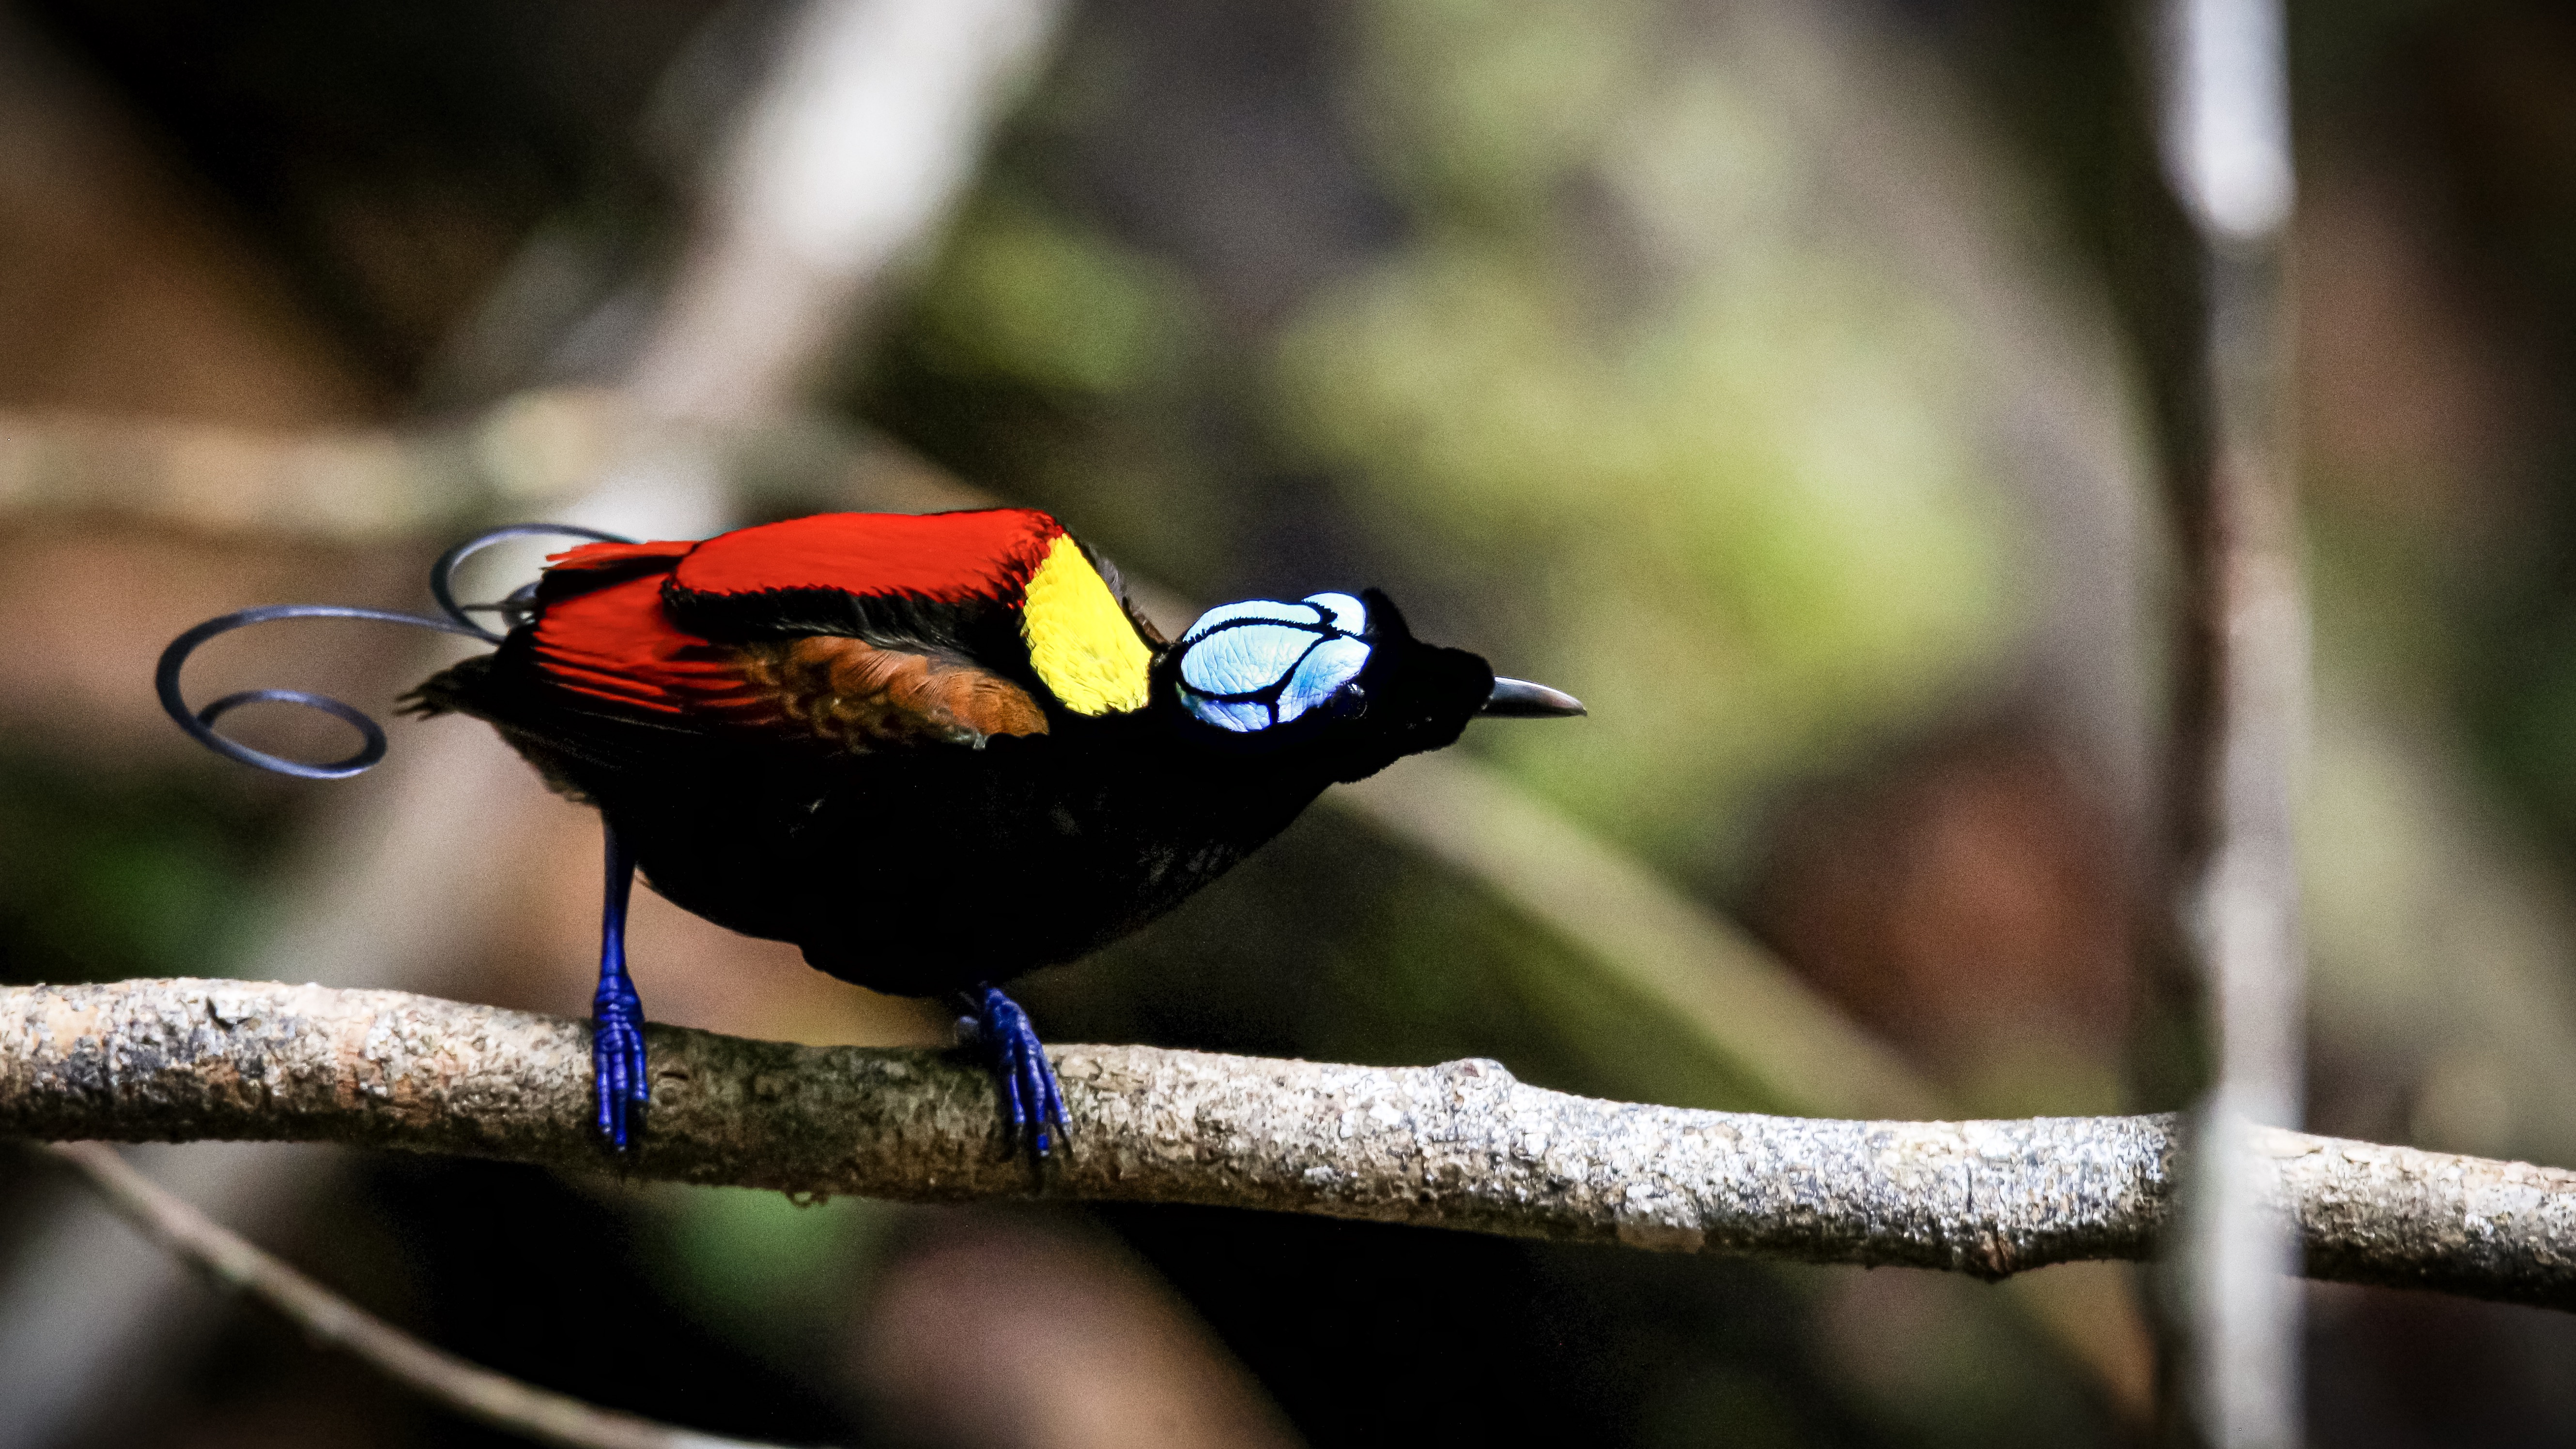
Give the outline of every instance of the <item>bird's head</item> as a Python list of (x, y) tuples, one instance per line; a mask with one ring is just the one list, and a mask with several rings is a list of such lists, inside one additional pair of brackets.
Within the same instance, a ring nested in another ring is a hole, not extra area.
[(1586, 712), (1573, 696), (1522, 680), (1498, 679), (1479, 655), (1417, 640), (1392, 602), (1375, 589), (1358, 594), (1320, 593), (1296, 601), (1252, 600), (1224, 605), (1204, 613), (1166, 657), (1167, 686), (1188, 718), (1185, 728), (1214, 747), (1302, 753), (1322, 761), (1337, 780), (1361, 779), (1406, 755), (1437, 749), (1454, 742), (1474, 716), (1567, 717)]

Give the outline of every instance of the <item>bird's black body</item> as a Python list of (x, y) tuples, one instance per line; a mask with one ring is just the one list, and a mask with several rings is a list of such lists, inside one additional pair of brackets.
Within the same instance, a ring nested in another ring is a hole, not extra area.
[[(517, 641), (425, 683), (421, 703), (494, 722), (551, 780), (601, 809), (655, 890), (689, 911), (745, 935), (795, 942), (816, 968), (889, 994), (938, 995), (1080, 958), (1169, 911), (1281, 831), (1332, 782), (1366, 777), (1401, 754), (1452, 742), (1492, 690), (1492, 674), (1471, 654), (1422, 646), (1414, 663), (1449, 683), (1393, 728), (1254, 743), (1208, 736), (1164, 687), (1145, 711), (1102, 719), (1065, 718), (1046, 735), (993, 737), (976, 747), (936, 744), (819, 759), (763, 741), (717, 741), (565, 708), (526, 660), (527, 646)], [(1154, 672), (1172, 672), (1168, 645)]]

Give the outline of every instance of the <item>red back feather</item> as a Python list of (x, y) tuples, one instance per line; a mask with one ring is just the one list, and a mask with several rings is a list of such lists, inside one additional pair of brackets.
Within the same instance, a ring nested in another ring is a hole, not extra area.
[[(633, 543), (601, 542), (582, 545), (566, 552), (548, 556), (547, 575), (630, 572), (629, 565), (636, 569), (648, 569), (656, 561), (677, 561), (699, 545), (694, 540)], [(651, 571), (668, 572), (667, 567)]]
[(697, 593), (736, 594), (778, 589), (835, 589), (861, 596), (899, 595), (952, 605), (987, 599), (1017, 605), (1025, 586), (1064, 529), (1051, 516), (1033, 509), (1008, 508), (932, 515), (854, 514), (820, 515), (734, 531), (697, 545), (680, 563), (676, 577), (680, 587)]

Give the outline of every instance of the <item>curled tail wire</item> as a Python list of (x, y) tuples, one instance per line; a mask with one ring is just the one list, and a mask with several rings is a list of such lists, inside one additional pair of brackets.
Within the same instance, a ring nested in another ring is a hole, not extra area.
[[(234, 692), (194, 711), (185, 703), (180, 676), (187, 660), (201, 644), (233, 630), (284, 619), (309, 618), (358, 619), (428, 629), (498, 644), (506, 636), (476, 622), (473, 613), (494, 613), (513, 628), (533, 611), (534, 583), (495, 603), (459, 605), (452, 578), (465, 559), (497, 542), (524, 536), (563, 536), (610, 542), (629, 542), (619, 536), (571, 525), (519, 524), (487, 531), (450, 548), (432, 567), (429, 587), (445, 618), (353, 606), (310, 604), (270, 605), (244, 609), (202, 622), (174, 639), (159, 659), (154, 681), (161, 704), (179, 728), (210, 749), (236, 761), (279, 774), (308, 779), (346, 779), (375, 766), (386, 754), (387, 738), (380, 724), (361, 709), (311, 690), (255, 689)], [(289, 703), (317, 709), (352, 726), (362, 737), (361, 749), (342, 760), (312, 765), (252, 749), (218, 733), (214, 723), (228, 712), (251, 703)]]

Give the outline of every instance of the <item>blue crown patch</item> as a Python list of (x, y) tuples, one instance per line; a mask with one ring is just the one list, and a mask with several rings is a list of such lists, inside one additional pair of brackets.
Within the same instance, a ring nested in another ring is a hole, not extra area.
[(1196, 719), (1236, 733), (1249, 733), (1292, 721), (1330, 700), (1358, 677), (1368, 661), (1367, 611), (1362, 601), (1346, 593), (1321, 593), (1296, 602), (1256, 600), (1224, 605), (1205, 613), (1182, 638), (1181, 699)]

